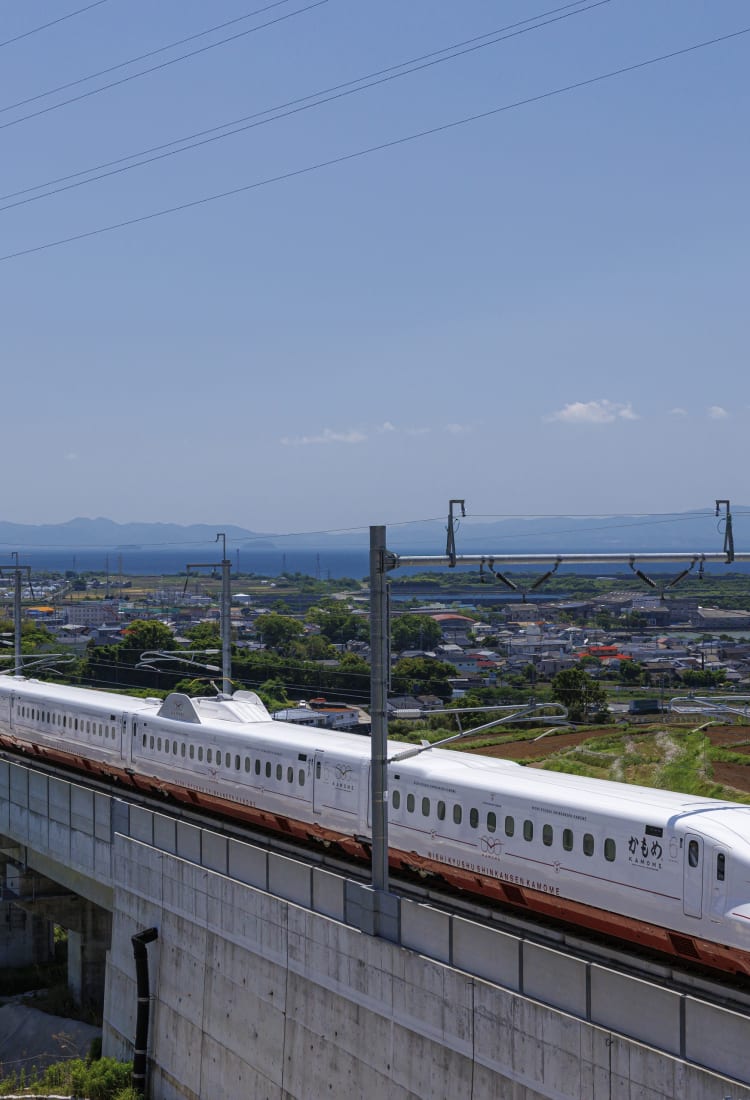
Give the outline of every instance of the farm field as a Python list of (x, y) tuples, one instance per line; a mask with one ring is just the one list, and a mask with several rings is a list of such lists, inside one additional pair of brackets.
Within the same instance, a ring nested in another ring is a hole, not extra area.
[(491, 744), (464, 746), (462, 750), (517, 761), (525, 765), (598, 778), (639, 784), (704, 796), (750, 803), (750, 725), (715, 725), (699, 729), (662, 723), (655, 724), (620, 729), (609, 726), (542, 736), (535, 734)]

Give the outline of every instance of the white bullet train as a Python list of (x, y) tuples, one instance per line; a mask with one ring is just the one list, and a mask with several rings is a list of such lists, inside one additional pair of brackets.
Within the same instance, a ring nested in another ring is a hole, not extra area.
[[(750, 976), (750, 806), (544, 771), (477, 755), (436, 749), (390, 765), (388, 781), (390, 864), (443, 880), (461, 890), (632, 942), (723, 971)], [(366, 738), (273, 721), (257, 695), (243, 691), (215, 698), (192, 698), (173, 692), (163, 702), (0, 675), (0, 746), (180, 800), (288, 835), (330, 843), (361, 859), (370, 859), (370, 743)], [(389, 742), (389, 757), (404, 752), (404, 744)]]

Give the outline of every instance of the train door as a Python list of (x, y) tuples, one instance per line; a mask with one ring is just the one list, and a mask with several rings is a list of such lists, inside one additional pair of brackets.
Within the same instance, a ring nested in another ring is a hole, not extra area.
[(683, 910), (685, 915), (698, 918), (702, 917), (703, 869), (703, 839), (695, 834), (687, 833), (685, 838), (684, 851), (683, 878)]
[(313, 765), (313, 813), (318, 814), (322, 813), (323, 807), (323, 796), (322, 792), (324, 772), (323, 763), (324, 752), (315, 751)]
[(712, 855), (711, 915), (716, 918), (724, 917), (726, 910), (727, 885), (726, 881), (728, 858), (728, 854), (724, 849), (714, 848)]

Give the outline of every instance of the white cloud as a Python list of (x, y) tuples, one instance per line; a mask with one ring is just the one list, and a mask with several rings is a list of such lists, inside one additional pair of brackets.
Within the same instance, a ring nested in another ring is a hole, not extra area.
[(376, 430), (381, 433), (387, 433), (394, 432), (397, 430), (394, 424), (389, 421), (384, 421)]
[(728, 411), (723, 407), (716, 405), (708, 406), (707, 413), (708, 417), (713, 420), (721, 420), (727, 418), (729, 415)]
[(367, 436), (361, 432), (353, 429), (345, 431), (334, 431), (325, 427), (320, 434), (311, 436), (293, 437), (282, 437), (281, 444), (287, 446), (299, 446), (318, 445), (335, 443), (350, 444), (356, 444), (366, 441)]
[(681, 407), (676, 407), (669, 410), (669, 415), (676, 417), (684, 417), (688, 415), (687, 410)]
[(634, 411), (631, 403), (617, 403), (605, 399), (586, 402), (574, 402), (567, 404), (561, 409), (549, 415), (545, 420), (576, 424), (594, 424), (611, 423), (618, 419), (629, 420), (635, 420), (639, 418)]
[(446, 425), (446, 431), (451, 434), (456, 435), (469, 433), (473, 430), (471, 425), (455, 423), (450, 423)]

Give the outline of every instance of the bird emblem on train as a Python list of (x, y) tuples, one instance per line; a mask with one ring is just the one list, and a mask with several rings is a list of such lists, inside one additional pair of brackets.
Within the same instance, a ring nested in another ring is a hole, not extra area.
[(348, 791), (354, 791), (355, 787), (354, 780), (353, 769), (350, 765), (343, 763), (338, 763), (334, 765), (334, 775), (333, 786), (339, 790)]
[(482, 853), (494, 858), (498, 858), (502, 855), (503, 844), (502, 840), (493, 836), (484, 835), (480, 839), (481, 849)]

